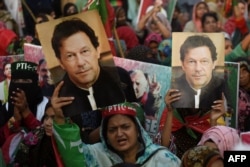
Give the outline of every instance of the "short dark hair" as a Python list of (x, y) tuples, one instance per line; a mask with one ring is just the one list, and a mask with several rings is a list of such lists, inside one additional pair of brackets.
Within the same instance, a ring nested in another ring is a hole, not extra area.
[(218, 21), (218, 17), (216, 13), (214, 12), (208, 12), (204, 14), (203, 15), (201, 19), (202, 26), (203, 28), (207, 17), (213, 17), (217, 23)]
[(216, 48), (213, 42), (208, 36), (204, 35), (192, 35), (187, 38), (181, 46), (180, 51), (180, 58), (183, 63), (185, 56), (185, 55), (189, 50), (195, 48), (199, 47), (206, 46), (208, 47), (211, 53), (211, 56), (213, 61), (217, 60), (217, 55)]
[(11, 64), (11, 62), (5, 62), (3, 65), (3, 71), (5, 69), (6, 65)]
[[(78, 11), (77, 7), (75, 3), (74, 3), (69, 2), (65, 4), (63, 10), (63, 16), (69, 16), (75, 14), (79, 13), (78, 12)], [(73, 6), (75, 11), (75, 12), (70, 14), (66, 11), (71, 7)]]
[(61, 47), (61, 43), (63, 39), (67, 38), (76, 33), (80, 32), (84, 32), (89, 38), (95, 49), (96, 48), (100, 45), (99, 44), (98, 37), (96, 36), (94, 31), (90, 26), (80, 19), (78, 18), (74, 18), (72, 19), (63, 21), (57, 25), (56, 26), (53, 33), (51, 41), (53, 49), (57, 58), (60, 58), (60, 52), (59, 48)]

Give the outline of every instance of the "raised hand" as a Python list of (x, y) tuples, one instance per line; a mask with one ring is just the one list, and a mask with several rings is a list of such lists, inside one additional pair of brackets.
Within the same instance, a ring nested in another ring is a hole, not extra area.
[(64, 123), (64, 117), (62, 109), (62, 107), (67, 105), (71, 104), (74, 99), (74, 97), (59, 97), (59, 92), (63, 84), (63, 81), (61, 81), (56, 87), (51, 98), (51, 105), (55, 113), (55, 119), (53, 119), (57, 122), (55, 123)]
[(212, 110), (211, 109), (210, 121), (212, 126), (218, 124), (216, 123), (218, 119), (226, 113), (225, 101), (225, 97), (223, 92), (222, 94), (222, 100), (218, 100), (214, 101), (214, 105), (211, 106)]
[(152, 78), (148, 76), (147, 79), (149, 87), (149, 91), (154, 95), (155, 95), (159, 94), (161, 89), (161, 85), (156, 81), (156, 74), (154, 74)]
[(172, 103), (180, 99), (181, 94), (178, 89), (169, 89), (165, 97), (165, 102), (168, 109), (168, 110), (172, 111)]
[(18, 88), (17, 87), (16, 91), (13, 91), (11, 96), (12, 102), (12, 103), (16, 109), (16, 110), (20, 112), (20, 113), (23, 112), (28, 109), (28, 104), (25, 93), (24, 91)]

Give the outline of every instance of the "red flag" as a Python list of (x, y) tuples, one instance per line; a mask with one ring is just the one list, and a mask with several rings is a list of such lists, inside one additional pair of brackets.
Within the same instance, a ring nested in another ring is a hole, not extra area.
[(141, 0), (140, 3), (138, 13), (137, 22), (138, 24), (138, 21), (143, 17), (141, 16), (145, 15), (147, 8), (151, 5), (153, 5), (153, 0)]
[(20, 132), (13, 134), (8, 137), (2, 147), (3, 157), (5, 161), (6, 164), (13, 163), (15, 158), (16, 152), (18, 148), (19, 143), (21, 142), (24, 136), (24, 133), (23, 132)]
[(113, 39), (112, 29), (114, 25), (114, 19), (115, 17), (114, 10), (109, 1), (110, 0), (88, 0), (87, 7), (88, 10), (96, 9), (98, 10), (102, 21), (106, 32), (107, 36), (111, 49), (112, 54), (115, 55), (116, 55)]

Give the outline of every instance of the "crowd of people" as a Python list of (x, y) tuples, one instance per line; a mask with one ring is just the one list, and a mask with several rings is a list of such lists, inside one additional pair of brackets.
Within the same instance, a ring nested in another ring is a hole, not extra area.
[[(187, 37), (180, 47), (180, 67), (184, 72), (164, 95), (158, 94), (162, 86), (155, 81), (155, 76), (150, 78), (141, 70), (136, 69), (129, 71), (117, 66), (112, 67), (101, 64), (100, 39), (94, 29), (86, 22), (79, 18), (68, 17), (88, 10), (89, 0), (37, 0), (40, 2), (24, 1), (14, 2), (7, 0), (0, 0), (0, 38), (0, 56), (10, 56), (24, 53), (23, 44), (30, 43), (37, 45), (42, 45), (39, 40), (39, 35), (35, 27), (39, 24), (60, 18), (65, 18), (54, 27), (50, 43), (60, 67), (65, 73), (59, 82), (53, 82), (50, 77), (50, 72), (47, 66), (48, 59), (42, 59), (37, 63), (22, 60), (2, 63), (2, 80), (0, 84), (0, 166), (65, 167), (82, 167), (86, 166), (95, 167), (117, 167), (126, 166), (163, 167), (224, 166), (224, 151), (237, 150), (243, 145), (250, 146), (246, 139), (240, 138), (243, 133), (250, 138), (250, 107), (250, 1), (242, 0), (232, 1), (230, 8), (226, 5), (224, 0), (179, 0), (174, 6), (172, 13), (167, 10), (171, 2), (167, 0), (153, 0), (142, 15), (139, 11), (141, 1), (111, 0), (104, 2), (112, 8), (114, 19), (110, 18), (112, 25), (115, 56), (163, 66), (172, 67), (172, 58), (178, 56), (172, 54), (173, 33), (190, 32), (194, 34)], [(227, 84), (224, 79), (213, 74), (219, 54), (217, 48), (209, 36), (209, 32), (223, 37), (223, 58), (225, 62), (234, 62), (239, 64), (239, 79), (237, 111), (232, 111), (230, 95)], [(159, 128), (155, 137), (150, 136), (145, 129), (145, 117), (154, 117), (160, 105), (162, 98), (165, 104), (159, 122)], [(237, 114), (235, 128), (225, 125), (225, 115), (231, 111)], [(13, 6), (23, 10), (13, 11)]]

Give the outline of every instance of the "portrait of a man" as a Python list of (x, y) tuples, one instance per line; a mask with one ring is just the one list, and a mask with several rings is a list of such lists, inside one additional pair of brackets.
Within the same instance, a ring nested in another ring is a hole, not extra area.
[[(126, 101), (135, 102), (136, 100), (131, 80), (124, 80), (123, 78), (130, 78), (129, 73), (125, 70), (114, 66), (111, 51), (109, 46), (105, 47), (105, 44), (109, 44), (103, 26), (102, 29), (104, 31), (99, 31), (102, 24), (100, 17), (96, 11), (89, 11), (79, 14), (54, 20), (50, 22), (42, 23), (54, 28), (50, 39), (41, 35), (41, 39), (42, 47), (45, 48), (45, 57), (48, 67), (52, 74), (62, 75), (57, 83), (54, 91), (51, 97), (51, 106), (54, 107), (59, 105), (65, 117), (69, 117), (73, 122), (77, 124), (81, 131), (80, 130), (81, 139), (86, 143), (95, 143), (100, 140), (99, 131), (99, 127), (101, 124), (101, 108)], [(38, 28), (41, 34), (45, 33), (46, 29), (42, 29), (43, 26)], [(59, 68), (63, 71), (60, 73), (55, 73), (54, 68)], [(52, 56), (57, 61), (50, 65)], [(90, 15), (94, 18), (93, 22), (88, 20)], [(45, 47), (49, 44), (50, 42), (50, 47)], [(50, 48), (52, 48), (52, 55)]]
[[(171, 87), (178, 90), (181, 94), (181, 98), (172, 105), (177, 108), (201, 108), (210, 109), (213, 104), (216, 100), (222, 99), (223, 94), (227, 94), (227, 85), (224, 78), (223, 70), (216, 70), (218, 58), (220, 52), (218, 50), (216, 45), (213, 41), (208, 34), (190, 34), (184, 41), (180, 46), (179, 51), (179, 57), (177, 56), (180, 60), (180, 65), (175, 67), (175, 63), (173, 63), (172, 76)], [(220, 34), (217, 35), (220, 37)]]

